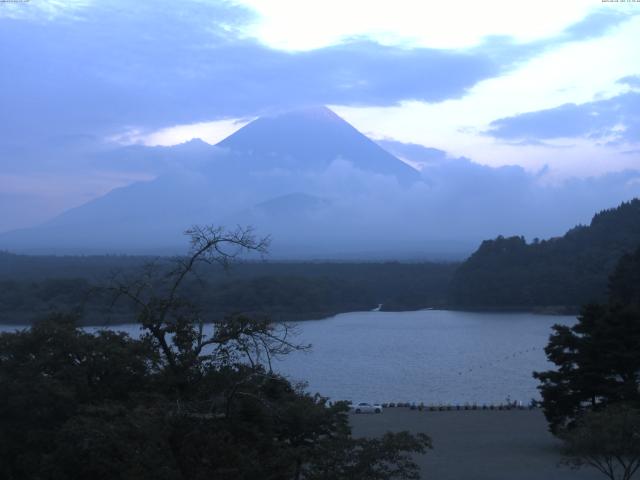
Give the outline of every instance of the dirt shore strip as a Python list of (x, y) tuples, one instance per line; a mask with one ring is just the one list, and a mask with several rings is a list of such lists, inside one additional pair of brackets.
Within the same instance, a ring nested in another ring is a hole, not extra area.
[(593, 480), (604, 478), (600, 473), (590, 468), (575, 470), (557, 464), (561, 458), (558, 451), (559, 443), (547, 430), (547, 424), (540, 410), (480, 411), (438, 411), (434, 412), (411, 410), (407, 408), (387, 408), (382, 414), (350, 415), (354, 436), (377, 437), (388, 431), (399, 431), (424, 432), (432, 438), (435, 449), (417, 459), (422, 471), (422, 478), (432, 480)]

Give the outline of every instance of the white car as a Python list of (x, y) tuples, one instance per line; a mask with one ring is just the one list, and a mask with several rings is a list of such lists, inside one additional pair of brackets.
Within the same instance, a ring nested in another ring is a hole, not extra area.
[(364, 413), (375, 413), (377, 414), (382, 413), (382, 406), (375, 404), (363, 403), (359, 403), (356, 405), (351, 407), (351, 411), (357, 414)]

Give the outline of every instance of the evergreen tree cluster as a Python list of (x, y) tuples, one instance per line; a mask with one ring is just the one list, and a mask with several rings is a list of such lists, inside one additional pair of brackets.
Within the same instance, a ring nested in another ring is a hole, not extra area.
[(577, 226), (561, 237), (527, 243), (524, 237), (499, 237), (494, 240), (484, 241), (475, 253), (457, 269), (452, 280), (449, 294), (450, 302), (453, 306), (469, 308), (524, 308), (557, 306), (576, 307), (591, 302), (606, 301), (607, 279), (621, 256), (634, 250), (640, 243), (640, 200), (634, 199), (615, 208), (596, 213), (589, 226)]
[(600, 410), (612, 404), (625, 404), (636, 408), (640, 405), (640, 248), (633, 253), (622, 256), (609, 281), (609, 294), (607, 303), (597, 304), (587, 304), (583, 308), (575, 326), (555, 325), (548, 345), (545, 350), (550, 361), (556, 365), (556, 370), (533, 373), (541, 383), (539, 388), (542, 395), (542, 407), (553, 432), (558, 433), (573, 426), (587, 412)]

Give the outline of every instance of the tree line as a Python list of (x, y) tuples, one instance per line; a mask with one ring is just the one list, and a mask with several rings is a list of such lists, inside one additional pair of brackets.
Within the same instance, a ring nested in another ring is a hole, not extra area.
[(561, 306), (576, 309), (585, 303), (606, 301), (607, 279), (621, 256), (635, 250), (640, 244), (640, 200), (634, 199), (617, 207), (597, 213), (593, 218), (589, 226), (576, 226), (563, 236), (546, 240), (535, 239), (529, 243), (522, 237), (498, 237), (494, 240), (487, 240), (457, 269), (452, 279), (449, 292), (449, 305), (466, 308), (527, 308)]
[[(243, 312), (264, 314), (281, 320), (302, 320), (327, 317), (341, 312), (369, 310), (382, 303), (385, 310), (414, 310), (422, 308), (444, 306), (447, 296), (447, 288), (456, 264), (422, 262), (418, 263), (344, 263), (318, 262), (289, 263), (237, 261), (229, 271), (199, 264), (197, 277), (189, 278), (181, 286), (182, 291), (202, 308), (220, 318), (226, 315)], [(4, 262), (5, 270), (0, 272), (0, 322), (28, 323), (51, 312), (82, 313), (83, 322), (96, 324), (130, 322), (134, 320), (134, 309), (127, 303), (113, 305), (109, 293), (100, 288), (115, 275), (130, 274), (149, 264), (160, 266), (171, 263), (171, 258), (131, 257), (122, 256), (86, 257), (36, 257), (6, 254), (0, 255), (0, 264)]]

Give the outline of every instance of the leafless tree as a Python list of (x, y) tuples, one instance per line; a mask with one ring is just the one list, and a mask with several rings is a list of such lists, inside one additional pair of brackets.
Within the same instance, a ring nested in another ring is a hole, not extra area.
[(256, 252), (263, 255), (267, 252), (269, 237), (257, 238), (251, 228), (237, 228), (231, 231), (211, 226), (195, 226), (185, 232), (190, 240), (190, 249), (186, 256), (173, 258), (170, 262), (152, 261), (133, 277), (121, 274), (115, 275), (109, 288), (114, 295), (114, 302), (124, 298), (132, 302), (139, 322), (144, 333), (156, 346), (168, 368), (181, 375), (188, 370), (208, 362), (230, 364), (242, 360), (252, 365), (264, 364), (270, 372), (272, 357), (309, 347), (295, 344), (291, 338), (291, 327), (286, 324), (275, 324), (267, 318), (239, 315), (218, 319), (210, 319), (183, 291), (184, 282), (191, 276), (197, 277), (199, 265), (216, 264), (225, 269), (240, 255), (246, 252)]

